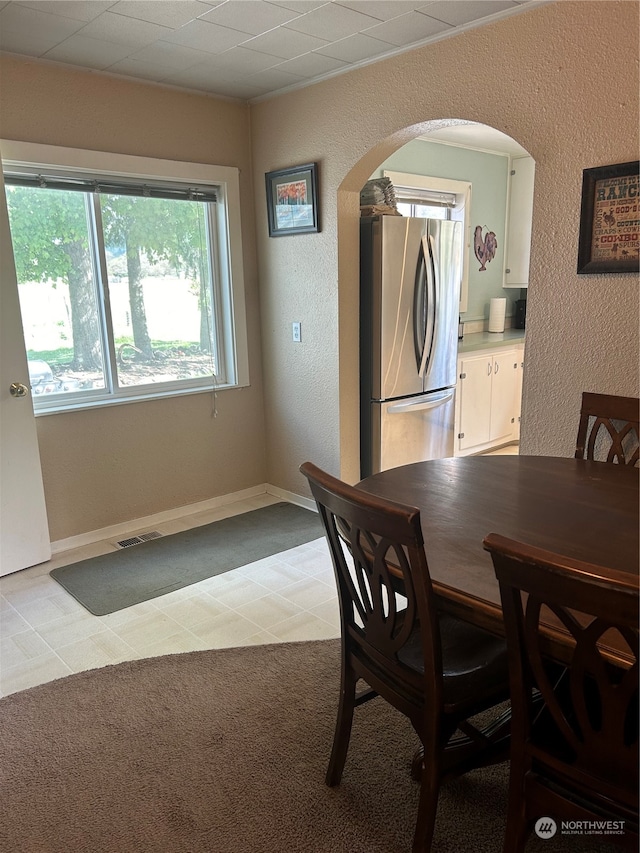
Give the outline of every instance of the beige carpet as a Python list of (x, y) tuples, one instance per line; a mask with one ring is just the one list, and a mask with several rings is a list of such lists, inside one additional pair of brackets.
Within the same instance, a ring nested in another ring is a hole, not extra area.
[[(342, 785), (331, 791), (323, 781), (332, 738), (338, 681), (338, 641), (323, 641), (189, 653), (135, 661), (75, 675), (0, 699), (0, 851), (10, 853), (280, 853), (406, 853), (410, 848), (417, 803), (417, 787), (409, 778), (409, 764), (417, 741), (405, 719), (379, 700), (358, 709)], [(507, 785), (506, 766), (473, 772), (444, 786), (441, 795), (433, 853), (501, 853)], [(532, 837), (526, 852), (550, 853), (610, 850), (608, 846), (570, 836), (543, 841)]]

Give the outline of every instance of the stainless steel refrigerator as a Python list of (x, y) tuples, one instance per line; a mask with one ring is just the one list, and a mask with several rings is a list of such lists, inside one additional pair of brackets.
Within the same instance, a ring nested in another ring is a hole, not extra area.
[(360, 264), (361, 476), (367, 475), (411, 462), (453, 456), (454, 440), (454, 416), (460, 287), (462, 270), (462, 223), (387, 215), (361, 218)]

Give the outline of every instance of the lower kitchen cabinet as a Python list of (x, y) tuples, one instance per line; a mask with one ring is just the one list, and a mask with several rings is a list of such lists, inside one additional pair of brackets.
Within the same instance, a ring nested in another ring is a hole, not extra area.
[(459, 357), (458, 365), (455, 454), (462, 455), (479, 452), (518, 439), (523, 355), (523, 349), (501, 349), (494, 351), (487, 350)]

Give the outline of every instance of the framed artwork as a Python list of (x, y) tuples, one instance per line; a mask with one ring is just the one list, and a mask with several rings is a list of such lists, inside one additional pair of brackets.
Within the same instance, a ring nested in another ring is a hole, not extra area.
[(274, 237), (319, 231), (318, 191), (317, 186), (317, 163), (304, 165), (266, 173), (266, 183), (269, 236)]
[(639, 272), (640, 230), (639, 161), (583, 170), (583, 179), (577, 273), (582, 274), (621, 272)]

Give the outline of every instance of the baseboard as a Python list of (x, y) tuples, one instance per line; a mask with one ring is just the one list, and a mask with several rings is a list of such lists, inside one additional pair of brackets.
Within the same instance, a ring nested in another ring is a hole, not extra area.
[(266, 484), (261, 484), (247, 489), (147, 516), (52, 542), (51, 547), (53, 555), (104, 540), (124, 538), (141, 529), (152, 529), (159, 524), (203, 512), (266, 493), (309, 509), (315, 509), (314, 502), (306, 498)]
[(317, 507), (315, 501), (312, 499), (304, 497), (286, 490), (281, 489), (275, 486), (267, 485), (266, 488), (266, 492), (285, 501), (310, 510), (317, 511)]

